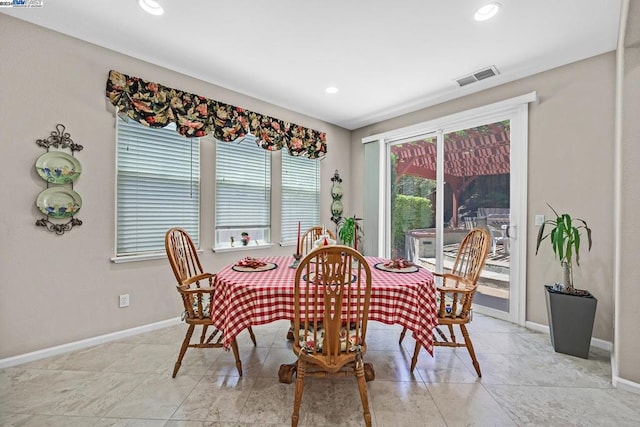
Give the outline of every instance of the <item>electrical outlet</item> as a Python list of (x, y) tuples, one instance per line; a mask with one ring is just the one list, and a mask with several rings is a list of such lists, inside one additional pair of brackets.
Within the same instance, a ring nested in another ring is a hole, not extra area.
[(129, 305), (129, 294), (123, 294), (119, 296), (119, 307), (121, 308), (128, 307)]
[(535, 215), (535, 224), (536, 226), (540, 226), (544, 224), (545, 220), (545, 216), (543, 215), (537, 214), (539, 215)]

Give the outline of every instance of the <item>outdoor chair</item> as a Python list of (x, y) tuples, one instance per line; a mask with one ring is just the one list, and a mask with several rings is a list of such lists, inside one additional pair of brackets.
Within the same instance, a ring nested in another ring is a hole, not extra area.
[(488, 221), (488, 228), (490, 233), (491, 243), (491, 248), (493, 256), (496, 256), (497, 252), (497, 247), (502, 246), (504, 250), (504, 254), (507, 255), (510, 253), (510, 240), (508, 234), (508, 224), (502, 224)]
[[(167, 231), (165, 238), (165, 248), (168, 259), (178, 284), (176, 287), (181, 297), (184, 307), (182, 318), (189, 325), (180, 350), (178, 358), (171, 377), (175, 378), (180, 368), (184, 356), (188, 348), (223, 348), (222, 331), (214, 330), (207, 339), (206, 335), (208, 327), (213, 325), (213, 311), (211, 305), (215, 291), (216, 275), (203, 271), (195, 246), (190, 236), (183, 228), (175, 227)], [(236, 340), (234, 339), (231, 346), (235, 359), (237, 371), (242, 377), (242, 368)], [(199, 342), (191, 343), (193, 333), (197, 325), (202, 326)], [(248, 328), (252, 342), (256, 345), (255, 337), (251, 327)]]
[[(478, 377), (481, 377), (481, 370), (474, 351), (473, 345), (466, 326), (472, 320), (472, 303), (477, 287), (477, 283), (488, 253), (490, 245), (490, 235), (484, 228), (473, 228), (464, 238), (460, 244), (457, 255), (450, 273), (432, 273), (442, 279), (442, 284), (437, 286), (438, 320), (439, 326), (447, 326), (449, 337), (439, 327), (435, 327), (434, 340), (434, 346), (461, 347), (466, 347), (471, 358)], [(415, 368), (421, 346), (417, 341), (411, 363), (411, 372)], [(454, 330), (454, 325), (458, 325), (465, 343), (457, 342)], [(400, 336), (400, 344), (406, 333), (405, 327)]]

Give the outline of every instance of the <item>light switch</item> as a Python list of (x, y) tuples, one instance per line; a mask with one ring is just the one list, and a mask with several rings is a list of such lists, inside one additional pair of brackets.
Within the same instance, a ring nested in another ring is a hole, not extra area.
[(545, 220), (545, 216), (540, 214), (536, 215), (535, 216), (535, 224), (536, 226), (540, 226), (544, 224)]

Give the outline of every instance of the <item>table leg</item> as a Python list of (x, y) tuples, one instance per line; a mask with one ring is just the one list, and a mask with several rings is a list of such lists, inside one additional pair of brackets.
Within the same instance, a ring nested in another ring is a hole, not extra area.
[(364, 363), (364, 377), (367, 382), (372, 381), (375, 379), (375, 372), (372, 363), (368, 362)]
[(291, 384), (293, 380), (293, 376), (297, 369), (297, 362), (287, 364), (282, 364), (279, 369), (278, 374), (279, 378), (279, 382), (287, 384)]

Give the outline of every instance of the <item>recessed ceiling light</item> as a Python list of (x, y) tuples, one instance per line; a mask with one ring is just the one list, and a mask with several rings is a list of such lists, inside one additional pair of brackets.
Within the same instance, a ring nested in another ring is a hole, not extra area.
[(340, 90), (336, 87), (332, 86), (328, 87), (324, 90), (329, 94), (334, 94), (338, 92)]
[(493, 2), (495, 3), (490, 3), (478, 9), (474, 15), (474, 19), (478, 21), (484, 21), (489, 19), (496, 15), (501, 7), (501, 3)]
[(150, 14), (158, 16), (163, 14), (163, 9), (161, 5), (157, 2), (153, 0), (139, 0), (138, 2), (140, 7), (146, 12)]

